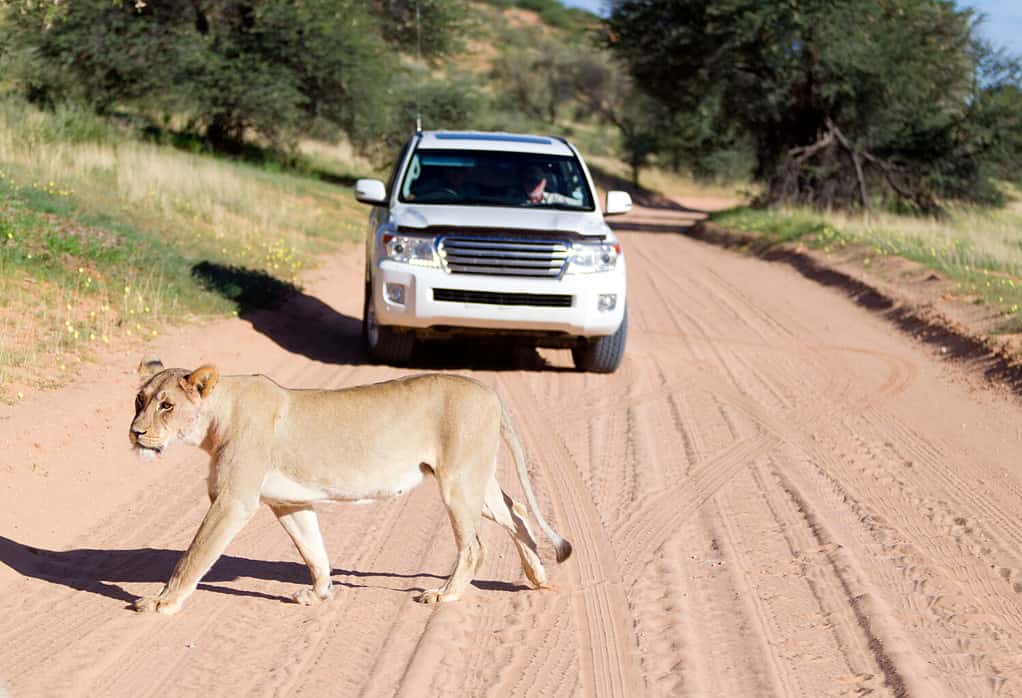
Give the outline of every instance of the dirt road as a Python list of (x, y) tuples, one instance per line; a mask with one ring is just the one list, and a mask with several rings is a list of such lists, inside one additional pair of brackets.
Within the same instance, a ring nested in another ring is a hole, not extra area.
[[(559, 567), (542, 548), (559, 591), (528, 591), (510, 540), (492, 524), (483, 529), (489, 555), (480, 579), (461, 602), (435, 608), (416, 605), (411, 596), (449, 572), (455, 554), (449, 526), (432, 483), (385, 504), (322, 507), (319, 514), (334, 570), (335, 599), (312, 609), (285, 602), (309, 576), (287, 536), (265, 508), (247, 525), (177, 617), (138, 615), (124, 609), (134, 597), (158, 590), (206, 511), (205, 462), (200, 452), (181, 446), (154, 462), (137, 461), (126, 448), (139, 355), (113, 355), (81, 383), (0, 410), (0, 689), (14, 696), (830, 696), (1022, 696), (1022, 411), (1014, 399), (979, 385), (831, 289), (816, 286), (788, 268), (726, 252), (675, 234), (692, 213), (646, 209), (623, 236), (629, 266), (631, 337), (624, 366), (613, 376), (575, 374), (567, 352), (431, 352), (419, 366), (470, 373), (500, 390), (512, 411), (530, 458), (533, 482), (548, 518), (576, 546), (573, 558)], [(153, 344), (168, 366), (216, 362), (227, 373), (263, 372), (292, 387), (341, 387), (395, 377), (409, 371), (365, 364), (358, 342), (362, 261), (354, 245), (350, 255), (330, 260), (283, 310), (176, 332)], [(502, 453), (501, 480), (517, 493), (507, 452)]]

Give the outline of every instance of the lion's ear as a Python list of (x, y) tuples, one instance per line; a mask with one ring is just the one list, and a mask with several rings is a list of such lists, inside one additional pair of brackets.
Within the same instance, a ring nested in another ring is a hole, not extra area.
[(219, 376), (218, 371), (215, 366), (206, 364), (200, 367), (184, 377), (184, 381), (191, 387), (195, 389), (202, 398), (208, 397), (211, 393), (218, 381)]
[(137, 372), (140, 379), (144, 382), (148, 380), (158, 373), (164, 370), (164, 366), (158, 358), (151, 356), (147, 356), (140, 361), (137, 368)]

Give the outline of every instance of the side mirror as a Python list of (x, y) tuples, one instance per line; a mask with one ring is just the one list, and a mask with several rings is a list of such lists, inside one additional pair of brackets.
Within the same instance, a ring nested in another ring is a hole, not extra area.
[(632, 207), (632, 201), (630, 195), (624, 191), (607, 191), (606, 198), (605, 215), (614, 215), (626, 213), (630, 211)]
[(387, 198), (385, 185), (382, 181), (373, 179), (357, 179), (354, 189), (355, 198), (362, 203), (377, 205), (386, 203)]

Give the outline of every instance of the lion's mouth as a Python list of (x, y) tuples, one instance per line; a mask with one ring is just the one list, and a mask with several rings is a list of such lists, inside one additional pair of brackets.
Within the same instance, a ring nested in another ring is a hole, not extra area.
[(157, 455), (161, 454), (164, 449), (164, 446), (148, 446), (140, 443), (136, 443), (135, 447), (137, 451), (143, 454)]

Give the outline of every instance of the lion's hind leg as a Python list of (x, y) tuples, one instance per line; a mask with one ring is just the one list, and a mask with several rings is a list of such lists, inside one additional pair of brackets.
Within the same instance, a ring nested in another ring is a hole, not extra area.
[(315, 512), (311, 507), (298, 507), (279, 505), (270, 505), (272, 509), (283, 527), (295, 544), (311, 572), (313, 585), (300, 590), (292, 596), (295, 601), (303, 605), (311, 605), (332, 596), (331, 570)]
[(458, 551), (458, 556), (454, 569), (445, 584), (441, 588), (426, 590), (414, 599), (418, 602), (428, 604), (457, 601), (472, 580), (483, 561), (483, 547), (478, 535), (479, 524), (481, 519), (482, 497), (473, 483), (457, 482), (443, 482), (438, 478), (442, 497), (447, 507)]
[(503, 527), (511, 536), (518, 551), (525, 574), (532, 584), (538, 588), (547, 586), (547, 576), (537, 554), (537, 545), (521, 509), (502, 489), (494, 476), (491, 476), (487, 486), (484, 502), (483, 515)]

